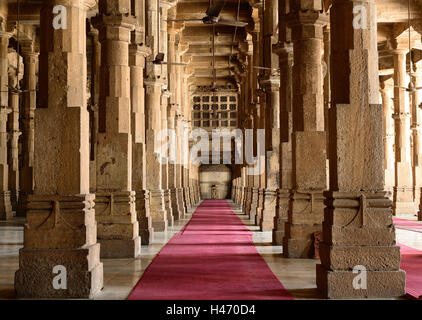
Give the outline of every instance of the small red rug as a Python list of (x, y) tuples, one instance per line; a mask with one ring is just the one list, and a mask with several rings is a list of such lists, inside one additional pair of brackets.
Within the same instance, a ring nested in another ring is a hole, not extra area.
[(252, 239), (252, 233), (237, 215), (233, 211), (226, 200), (206, 200), (198, 207), (189, 223), (165, 245), (148, 267), (128, 298), (130, 300), (293, 300), (293, 298), (275, 276), (257, 250)]
[(422, 251), (412, 248), (402, 244), (398, 243), (401, 248), (401, 269), (406, 271), (406, 293), (410, 298), (417, 299), (422, 296)]

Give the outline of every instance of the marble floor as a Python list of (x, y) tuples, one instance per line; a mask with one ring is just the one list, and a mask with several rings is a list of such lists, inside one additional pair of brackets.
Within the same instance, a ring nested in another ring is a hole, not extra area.
[[(283, 246), (275, 246), (271, 244), (271, 232), (260, 232), (258, 227), (254, 226), (239, 210), (235, 211), (253, 233), (253, 239), (259, 252), (277, 277), (296, 299), (319, 299), (315, 281), (315, 266), (320, 260), (304, 259), (286, 259), (281, 256)], [(156, 232), (151, 246), (142, 246), (140, 258), (135, 259), (103, 259), (104, 267), (104, 290), (94, 299), (106, 300), (123, 299), (127, 297), (142, 275), (144, 271), (159, 251), (190, 219), (192, 212), (179, 220), (166, 232)], [(18, 268), (18, 253), (23, 244), (23, 227), (24, 219), (16, 218), (11, 221), (5, 222), (0, 222), (0, 299), (15, 299), (13, 283), (15, 272)], [(396, 229), (397, 238), (398, 242), (422, 251), (422, 233)]]

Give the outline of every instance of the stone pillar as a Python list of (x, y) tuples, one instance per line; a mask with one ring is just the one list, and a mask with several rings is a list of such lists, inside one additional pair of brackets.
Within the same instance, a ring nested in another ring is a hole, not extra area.
[[(326, 150), (329, 150), (329, 123), (328, 118), (329, 110), (331, 106), (331, 85), (330, 81), (331, 55), (330, 56), (331, 50), (331, 34), (330, 25), (328, 22), (323, 29), (323, 40), (324, 44), (323, 57), (323, 81), (324, 103), (324, 128), (326, 135)], [(328, 158), (328, 151), (327, 154), (327, 178), (329, 173), (328, 171), (329, 167)]]
[(243, 212), (244, 210), (244, 206), (243, 208), (244, 203), (246, 186), (246, 167), (242, 167), (241, 172), (241, 182), (239, 200), (239, 205), (241, 206), (242, 210)]
[[(257, 211), (259, 200), (259, 193), (261, 178), (260, 174), (253, 174), (249, 176), (249, 182), (251, 187), (250, 206), (249, 213), (249, 217), (256, 225), (257, 219)], [(256, 137), (258, 125), (258, 121), (257, 119), (259, 111), (258, 111), (262, 106), (257, 102), (251, 105), (255, 113), (254, 116), (255, 121), (253, 122), (254, 142), (254, 151), (256, 151)], [(256, 167), (256, 170), (259, 171), (259, 167)], [(260, 166), (259, 162), (256, 166)], [(254, 166), (251, 166), (251, 170), (252, 168)]]
[(160, 114), (161, 102), (161, 90), (162, 84), (158, 82), (145, 82), (146, 92), (145, 106), (146, 114), (146, 136), (147, 176), (146, 181), (147, 185), (147, 189), (150, 193), (150, 210), (154, 231), (167, 231), (168, 222), (167, 213), (165, 205), (164, 192), (162, 185), (162, 175), (163, 166), (162, 166), (157, 152), (158, 148), (158, 142), (156, 138), (161, 128), (161, 118)]
[[(411, 122), (411, 126), (413, 141), (413, 151), (412, 153), (413, 157), (412, 161), (413, 191), (414, 201), (417, 211), (419, 212), (421, 203), (422, 174), (422, 161), (421, 138), (421, 116), (422, 116), (420, 107), (422, 102), (422, 95), (420, 91), (414, 91), (412, 95), (411, 116), (412, 114)], [(413, 80), (415, 88), (422, 87), (422, 66), (420, 61), (418, 64), (414, 64), (415, 73), (413, 73)], [(420, 213), (418, 215), (420, 220), (422, 219), (422, 215)]]
[[(247, 76), (245, 80), (245, 86), (246, 90), (244, 98), (244, 116), (243, 123), (244, 135), (247, 129), (253, 129), (253, 122), (254, 118), (252, 109), (254, 96), (253, 93), (255, 91), (254, 74), (255, 71), (253, 67), (254, 65), (253, 55), (254, 53), (253, 36), (251, 32), (247, 36), (246, 44), (247, 48), (246, 52), (247, 66)], [(245, 180), (245, 192), (244, 205), (243, 205), (245, 213), (250, 220), (252, 218), (251, 209), (252, 195), (253, 179), (253, 175), (248, 174), (250, 166), (246, 163)]]
[(327, 188), (326, 170), (326, 136), (324, 130), (324, 104), (322, 67), (323, 27), (327, 22), (328, 16), (320, 11), (321, 2), (309, 4), (305, 1), (300, 1), (302, 6), (300, 11), (294, 8), (288, 13), (289, 25), (294, 49), (293, 82), (293, 131), (292, 138), (293, 188), (290, 201), (286, 232), (283, 242), (283, 253), (285, 257), (296, 258), (310, 258), (314, 256), (313, 236), (315, 232), (321, 231), (324, 217), (323, 191)]
[[(179, 150), (180, 144), (179, 128), (177, 123), (180, 112), (180, 83), (178, 83), (178, 74), (181, 67), (174, 65), (168, 65), (168, 87), (171, 93), (169, 105), (168, 122), (168, 127), (173, 133), (171, 144), (174, 159), (170, 159), (169, 168), (169, 186), (171, 194), (171, 201), (174, 220), (177, 220), (184, 215), (184, 209), (181, 197), (181, 185), (180, 148)], [(178, 47), (176, 44), (176, 38), (183, 27), (175, 23), (168, 24), (168, 61), (175, 63), (180, 62), (180, 57), (178, 53)], [(172, 19), (176, 17), (176, 7), (174, 7), (169, 11)]]
[(285, 224), (288, 219), (288, 215), (290, 199), (290, 192), (293, 186), (292, 179), (292, 96), (293, 98), (292, 83), (293, 49), (291, 42), (290, 29), (287, 25), (287, 21), (285, 13), (286, 9), (285, 4), (279, 8), (280, 19), (279, 20), (279, 42), (274, 49), (279, 56), (280, 80), (283, 79), (280, 85), (280, 137), (279, 180), (280, 186), (278, 190), (277, 201), (276, 215), (274, 223), (273, 236), (273, 244), (278, 245), (282, 245), (285, 234)]
[(20, 193), (18, 203), (17, 216), (26, 216), (26, 208), (28, 197), (28, 195), (32, 194), (34, 189), (34, 173), (33, 169), (34, 157), (34, 115), (36, 107), (37, 96), (36, 87), (37, 83), (36, 68), (38, 60), (38, 53), (34, 52), (34, 41), (20, 42), (24, 66), (23, 96), (22, 117), (21, 115), (22, 125), (22, 158), (19, 178), (20, 180)]
[[(169, 60), (168, 25), (167, 21), (168, 17), (168, 11), (175, 3), (170, 2), (163, 0), (159, 0), (160, 20), (160, 35), (159, 52), (163, 52), (168, 62)], [(173, 206), (171, 201), (172, 197), (171, 193), (175, 191), (169, 188), (169, 180), (175, 177), (170, 177), (169, 166), (167, 155), (164, 155), (166, 162), (163, 162), (163, 172), (162, 170), (163, 187), (165, 194), (165, 205), (167, 213), (167, 217), (169, 226), (173, 226), (174, 222), (173, 210)], [(168, 118), (167, 120), (168, 113), (167, 111), (171, 94), (168, 88), (168, 66), (165, 65), (160, 66), (161, 72), (161, 76), (163, 79), (165, 86), (163, 87), (161, 101), (161, 110), (162, 130), (167, 131), (168, 129)]]
[(192, 209), (195, 206), (196, 202), (195, 197), (194, 182), (194, 178), (195, 174), (194, 172), (195, 166), (191, 163), (189, 163), (188, 176), (189, 177), (188, 181), (189, 185), (189, 189), (190, 195), (189, 194), (190, 200), (190, 205)]
[(98, 224), (98, 238), (101, 244), (101, 256), (105, 258), (130, 258), (137, 257), (140, 253), (139, 225), (137, 219), (135, 203), (136, 195), (132, 185), (132, 155), (131, 110), (129, 53), (129, 45), (136, 20), (130, 14), (130, 0), (119, 0), (111, 2), (107, 0), (100, 0), (100, 12), (93, 20), (93, 24), (99, 31), (99, 40), (101, 44), (101, 55), (99, 115), (99, 129), (97, 151), (96, 213)]
[(394, 145), (394, 129), (393, 112), (394, 108), (392, 104), (394, 85), (392, 78), (386, 79), (384, 77), (380, 77), (380, 85), (381, 97), (383, 108), (384, 137), (384, 159), (385, 181), (385, 189), (388, 191), (393, 192), (393, 187), (395, 184), (395, 168)]
[(8, 146), (7, 142), (8, 140), (7, 125), (8, 115), (11, 111), (8, 105), (8, 45), (11, 34), (1, 31), (0, 32), (0, 220), (9, 220), (12, 216), (12, 209), (10, 197), (10, 192), (8, 186)]
[[(251, 105), (250, 105), (253, 117), (254, 140), (254, 152), (256, 149), (256, 136), (257, 132), (256, 129), (260, 128), (259, 123), (259, 115), (262, 105), (261, 105), (257, 91), (258, 87), (258, 76), (259, 70), (253, 67), (256, 66), (261, 66), (260, 51), (261, 44), (260, 33), (260, 20), (259, 13), (261, 10), (261, 5), (259, 2), (253, 9), (254, 29), (250, 32), (252, 36), (253, 49), (253, 53), (251, 61), (252, 65), (250, 66), (251, 88), (252, 89), (251, 96)], [(249, 213), (249, 218), (257, 225), (257, 209), (259, 206), (259, 190), (261, 187), (261, 176), (256, 174), (250, 176), (251, 195), (251, 199)]]
[[(8, 129), (9, 151), (8, 156), (9, 178), (9, 189), (11, 193), (11, 202), (13, 211), (17, 210), (20, 187), (19, 186), (19, 138), (21, 134), (20, 128), (19, 115), (20, 117), (19, 104), (20, 96), (19, 92), (13, 90), (9, 90), (9, 108), (11, 111), (8, 116)], [(20, 55), (17, 60), (16, 51), (12, 49), (9, 52), (9, 68), (8, 72), (9, 78), (9, 87), (18, 89), (18, 84), (22, 77), (21, 73), (18, 74), (18, 64), (22, 63)], [(20, 70), (22, 70), (19, 65)]]
[[(170, 185), (169, 180), (175, 177), (170, 175), (169, 168), (168, 149), (167, 153), (161, 155), (162, 160), (161, 164), (162, 168), (162, 187), (164, 191), (165, 206), (167, 213), (168, 226), (173, 226), (174, 223), (173, 208), (171, 201), (172, 196), (171, 195), (172, 191), (169, 186)], [(168, 110), (169, 100), (171, 93), (167, 90), (163, 90), (161, 96), (161, 125), (161, 131), (163, 134), (168, 133)], [(163, 140), (159, 142), (162, 144), (168, 143), (168, 137), (163, 136)]]
[(152, 226), (152, 219), (150, 213), (150, 196), (149, 192), (146, 188), (147, 182), (146, 144), (145, 133), (145, 94), (143, 74), (145, 65), (145, 57), (150, 54), (150, 50), (142, 45), (138, 45), (140, 42), (138, 38), (140, 35), (136, 32), (132, 34), (132, 44), (129, 49), (129, 60), (131, 83), (132, 125), (132, 136), (133, 140), (132, 149), (132, 183), (133, 189), (136, 193), (135, 197), (137, 220), (139, 224), (139, 232), (142, 244), (147, 245), (151, 243), (153, 239), (153, 234), (154, 230)]
[(232, 198), (233, 202), (237, 205), (239, 205), (240, 187), (240, 181), (241, 183), (240, 177), (237, 177), (237, 178), (233, 180), (232, 187)]
[(195, 205), (196, 207), (199, 201), (200, 201), (199, 186), (199, 167), (200, 166), (196, 165), (194, 167), (194, 173), (195, 177), (194, 182), (194, 189), (195, 201)]
[(168, 186), (170, 193), (170, 202), (174, 219), (175, 221), (180, 219), (183, 213), (179, 209), (178, 199), (178, 195), (176, 181), (176, 174), (177, 148), (177, 142), (175, 122), (176, 122), (176, 109), (174, 105), (169, 105), (167, 117), (169, 134), (169, 144), (172, 155), (169, 155), (168, 174)]
[[(189, 169), (190, 163), (189, 158), (184, 165), (183, 168), (183, 180), (184, 198), (186, 206), (186, 213), (191, 207), (190, 189), (189, 184)], [(184, 127), (183, 132), (184, 130), (185, 139), (184, 144), (185, 144), (184, 149), (189, 155), (189, 142), (187, 138), (189, 135), (189, 127), (188, 120), (184, 120)], [(185, 88), (186, 90), (186, 85)]]
[[(403, 88), (394, 87), (394, 106), (395, 136), (395, 177), (396, 177), (393, 195), (393, 208), (395, 216), (402, 213), (413, 214), (417, 212), (413, 200), (412, 173), (410, 154), (410, 122), (409, 95)], [(406, 55), (409, 49), (398, 49), (393, 52), (394, 64), (394, 86), (407, 87), (406, 74)]]
[[(392, 204), (384, 190), (383, 137), (382, 106), (378, 104), (379, 98), (376, 9), (374, 0), (360, 1), (336, 1), (331, 8), (331, 27), (332, 61), (336, 61), (336, 67), (332, 69), (332, 106), (330, 110), (330, 190), (325, 193), (326, 212), (323, 227), (323, 241), (320, 245), (321, 264), (317, 265), (316, 279), (318, 288), (324, 296), (331, 298), (396, 297), (405, 295), (405, 272), (400, 270), (400, 247), (395, 245), (395, 231), (392, 219)], [(353, 13), (355, 5), (364, 6), (368, 16), (367, 29), (353, 29)], [(355, 278), (365, 272), (366, 287), (361, 287), (363, 278)], [(349, 36), (345, 42), (345, 34)], [(358, 62), (361, 68), (356, 68)]]
[(175, 165), (176, 177), (176, 183), (177, 199), (178, 209), (180, 213), (180, 217), (185, 216), (186, 212), (186, 205), (184, 201), (183, 190), (183, 160), (186, 155), (182, 154), (185, 150), (183, 148), (183, 124), (181, 115), (176, 115), (176, 127), (177, 149), (176, 148), (177, 156), (177, 161)]
[(232, 182), (231, 194), (231, 198), (234, 203), (237, 204), (238, 201), (239, 189), (238, 183), (239, 185), (239, 178), (235, 178)]
[(279, 58), (273, 48), (277, 41), (275, 34), (277, 30), (278, 21), (278, 0), (265, 0), (265, 16), (263, 29), (264, 37), (264, 66), (271, 69), (265, 70), (261, 85), (266, 89), (266, 113), (265, 117), (266, 141), (267, 152), (266, 153), (266, 169), (265, 184), (262, 216), (259, 223), (261, 231), (271, 231), (274, 227), (274, 219), (276, 215), (277, 199), (277, 189), (279, 188), (280, 134), (280, 78), (277, 70), (279, 66)]
[[(265, 146), (262, 146), (264, 152), (264, 156), (263, 161), (258, 161), (259, 169), (259, 174), (255, 175), (256, 181), (257, 192), (255, 216), (254, 222), (256, 226), (259, 226), (262, 218), (262, 212), (264, 205), (264, 195), (265, 189), (264, 189), (266, 181), (266, 165), (265, 150)], [(260, 93), (258, 100), (257, 109), (257, 117), (258, 121), (256, 129), (265, 129), (265, 120), (266, 98), (264, 94)], [(258, 131), (255, 132), (258, 134)]]
[[(30, 195), (28, 199), (27, 222), (24, 229), (24, 246), (19, 253), (19, 269), (15, 275), (15, 288), (18, 298), (90, 298), (103, 288), (103, 266), (100, 262), (100, 245), (97, 240), (94, 204), (95, 195), (89, 193), (89, 117), (86, 106), (87, 63), (86, 58), (86, 4), (93, 8), (95, 1), (70, 0), (66, 2), (56, 0), (44, 2), (41, 9), (40, 88), (40, 103), (35, 112), (35, 142), (34, 172), (35, 186), (34, 195)], [(66, 7), (68, 20), (74, 22), (65, 29), (54, 29), (52, 22), (54, 17), (53, 7), (60, 4)], [(53, 286), (53, 280), (59, 271), (62, 275), (65, 270), (67, 274), (67, 289), (56, 290)]]
[(237, 186), (238, 178), (236, 178), (232, 180), (231, 193), (231, 200), (233, 200), (236, 204), (235, 198), (236, 200)]
[[(158, 41), (158, 29), (157, 16), (160, 10), (161, 4), (154, 0), (146, 0), (146, 44), (151, 50), (151, 55), (147, 57), (146, 76), (144, 83), (146, 92), (145, 101), (145, 109), (147, 174), (147, 189), (150, 193), (150, 209), (154, 231), (166, 231), (168, 226), (168, 213), (166, 209), (166, 196), (163, 184), (163, 177), (166, 173), (163, 171), (163, 167), (159, 149), (161, 144), (157, 138), (159, 133), (162, 129), (162, 117), (161, 113), (162, 103), (162, 88), (166, 86), (167, 66), (159, 66), (152, 63), (158, 52), (167, 53), (166, 47), (162, 47), (167, 43), (167, 37), (163, 38), (160, 34), (160, 41)], [(162, 30), (159, 32), (168, 32)]]
[(264, 193), (264, 202), (262, 216), (259, 222), (261, 231), (271, 231), (274, 227), (274, 219), (276, 215), (277, 199), (277, 191), (279, 188), (279, 177), (280, 147), (279, 149), (280, 141), (280, 93), (279, 88), (281, 82), (271, 78), (267, 84), (268, 95), (267, 102), (267, 112), (272, 113), (268, 118), (266, 129), (270, 131), (271, 139), (271, 150), (266, 152), (266, 166), (267, 164), (266, 173), (266, 183)]
[(91, 50), (90, 95), (88, 109), (90, 116), (90, 191), (95, 192), (97, 188), (96, 184), (97, 176), (97, 163), (96, 159), (97, 155), (97, 144), (99, 128), (99, 110), (98, 110), (100, 98), (100, 79), (101, 57), (101, 45), (99, 39), (99, 31), (89, 24), (89, 30), (88, 35), (91, 41)]

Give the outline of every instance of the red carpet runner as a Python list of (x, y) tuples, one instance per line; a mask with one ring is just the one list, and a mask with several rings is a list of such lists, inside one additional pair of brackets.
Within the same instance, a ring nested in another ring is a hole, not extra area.
[(406, 294), (412, 298), (417, 299), (422, 296), (422, 251), (397, 243), (401, 248), (401, 264), (400, 266), (402, 270), (406, 271)]
[(206, 200), (199, 206), (189, 223), (165, 245), (146, 270), (128, 298), (130, 300), (252, 300), (271, 299), (276, 300), (293, 299), (273, 273), (258, 252), (252, 241), (252, 234), (237, 215), (233, 211), (226, 200)]
[(398, 218), (393, 217), (393, 221), (397, 229), (399, 229), (416, 232), (421, 233), (422, 233), (422, 222)]

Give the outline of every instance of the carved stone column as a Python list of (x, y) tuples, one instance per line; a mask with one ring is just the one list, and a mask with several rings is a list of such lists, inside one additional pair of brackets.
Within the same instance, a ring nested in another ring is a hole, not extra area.
[(277, 189), (279, 188), (280, 136), (280, 79), (278, 71), (279, 63), (279, 58), (273, 48), (277, 41), (275, 34), (277, 31), (278, 21), (278, 0), (265, 0), (265, 16), (263, 29), (264, 37), (264, 66), (271, 69), (265, 70), (261, 85), (266, 89), (266, 113), (265, 118), (266, 140), (266, 147), (268, 151), (266, 153), (266, 169), (263, 210), (259, 224), (262, 231), (271, 231), (274, 227), (274, 219), (276, 215), (277, 199)]
[(242, 166), (241, 171), (240, 190), (239, 194), (238, 203), (242, 210), (243, 211), (244, 211), (243, 204), (244, 204), (245, 192), (246, 186), (245, 188), (246, 182), (246, 168)]
[[(319, 245), (321, 264), (317, 266), (316, 278), (318, 287), (325, 296), (330, 298), (397, 297), (405, 294), (405, 272), (400, 270), (400, 247), (395, 244), (395, 231), (392, 219), (392, 204), (384, 190), (383, 139), (383, 111), (379, 101), (376, 10), (374, 0), (357, 2), (349, 1), (335, 1), (331, 9), (331, 50), (332, 60), (337, 62), (336, 68), (332, 70), (332, 106), (330, 110), (330, 190), (325, 193), (325, 217), (323, 225), (323, 241)], [(364, 6), (368, 17), (367, 28), (363, 29), (354, 28), (352, 19), (355, 5)], [(349, 35), (348, 41), (344, 41), (344, 35)], [(356, 69), (358, 62), (361, 67)]]
[[(17, 210), (20, 187), (19, 184), (19, 138), (21, 134), (19, 118), (20, 114), (19, 106), (20, 94), (18, 91), (12, 90), (9, 89), (9, 108), (11, 111), (8, 116), (8, 140), (9, 150), (8, 154), (9, 180), (9, 190), (11, 193), (11, 202), (13, 211)], [(22, 68), (17, 66), (22, 62), (20, 56), (16, 58), (16, 50), (9, 50), (9, 68), (8, 72), (9, 78), (9, 88), (18, 88), (18, 84), (22, 77)]]
[[(246, 84), (247, 93), (245, 93), (245, 99), (244, 103), (245, 107), (244, 122), (244, 134), (246, 129), (253, 129), (253, 115), (251, 111), (251, 104), (253, 97), (252, 93), (254, 89), (253, 86), (253, 76), (254, 72), (253, 68), (254, 64), (252, 54), (253, 56), (253, 44), (252, 40), (248, 40), (247, 43), (248, 48), (247, 53), (247, 59), (248, 75), (247, 79)], [(252, 196), (253, 180), (254, 182), (253, 175), (249, 174), (249, 170), (250, 166), (246, 164), (245, 169), (245, 193), (243, 206), (245, 214), (246, 214), (250, 220), (252, 218), (251, 211)]]
[(11, 34), (1, 31), (0, 32), (0, 106), (0, 220), (9, 220), (12, 216), (12, 210), (10, 197), (10, 193), (8, 185), (8, 146), (7, 142), (8, 140), (7, 125), (8, 115), (11, 111), (8, 104), (8, 45)]
[[(421, 128), (422, 120), (421, 122), (422, 110), (421, 112), (422, 95), (420, 91), (416, 91), (412, 93), (411, 118), (411, 126), (413, 141), (413, 151), (412, 153), (413, 157), (412, 161), (413, 191), (414, 200), (416, 208), (419, 213), (419, 220), (422, 220), (422, 216), (420, 213), (421, 198), (422, 178), (422, 161), (421, 138)], [(422, 87), (422, 66), (420, 62), (414, 65), (413, 81), (415, 88)]]
[(314, 256), (313, 236), (315, 232), (321, 231), (324, 217), (323, 191), (327, 188), (326, 167), (326, 135), (324, 131), (324, 106), (322, 60), (323, 38), (323, 26), (327, 24), (328, 15), (320, 12), (321, 3), (309, 3), (301, 1), (301, 11), (293, 7), (288, 16), (294, 50), (293, 80), (293, 128), (292, 141), (293, 187), (291, 195), (286, 232), (283, 244), (283, 253), (285, 257), (298, 258), (310, 258)]
[(273, 236), (273, 243), (277, 245), (282, 245), (285, 234), (285, 224), (288, 219), (288, 215), (290, 199), (290, 191), (293, 187), (292, 178), (292, 98), (293, 97), (292, 86), (293, 49), (291, 42), (290, 28), (287, 25), (287, 21), (285, 13), (286, 9), (285, 4), (282, 2), (279, 11), (280, 18), (279, 21), (279, 42), (274, 49), (279, 56), (280, 80), (283, 79), (282, 86), (280, 83), (280, 137), (279, 180), (280, 186), (278, 190), (277, 201), (276, 215), (274, 223)]
[[(330, 75), (331, 69), (331, 33), (330, 26), (329, 22), (324, 26), (323, 33), (323, 40), (324, 44), (323, 57), (322, 56), (323, 62), (323, 80), (324, 102), (324, 128), (326, 135), (326, 150), (329, 150), (329, 123), (328, 118), (329, 110), (331, 106), (331, 85), (330, 81), (331, 81)], [(328, 151), (327, 154), (327, 171), (329, 167)]]
[(393, 187), (395, 184), (395, 168), (394, 145), (394, 125), (393, 114), (394, 108), (392, 102), (394, 87), (393, 78), (386, 79), (383, 77), (381, 77), (380, 87), (383, 110), (384, 132), (384, 158), (385, 180), (385, 189), (388, 191), (393, 192)]
[[(174, 220), (177, 220), (183, 216), (185, 212), (184, 209), (181, 190), (180, 141), (178, 120), (180, 112), (180, 83), (178, 83), (178, 75), (183, 68), (181, 66), (169, 65), (168, 68), (168, 86), (171, 93), (169, 105), (168, 122), (168, 126), (171, 131), (170, 137), (172, 138), (170, 145), (172, 149), (174, 159), (170, 159), (169, 168), (169, 186), (171, 194), (171, 201)], [(183, 25), (175, 23), (168, 24), (168, 61), (174, 63), (180, 62), (180, 57), (178, 53), (178, 45), (176, 44), (178, 35), (183, 29)], [(175, 18), (176, 12), (176, 7), (173, 7), (169, 12), (170, 18)]]
[(132, 161), (131, 98), (129, 56), (129, 45), (136, 21), (130, 11), (130, 0), (119, 0), (111, 2), (107, 0), (100, 0), (100, 12), (93, 20), (93, 24), (99, 31), (99, 40), (101, 44), (101, 74), (99, 112), (99, 129), (97, 151), (97, 171), (96, 214), (98, 222), (98, 238), (101, 244), (101, 256), (105, 258), (129, 258), (137, 257), (140, 253), (140, 246), (139, 227), (135, 206), (136, 194), (132, 186)]
[[(103, 266), (100, 262), (100, 245), (97, 241), (97, 237), (94, 204), (95, 195), (89, 193), (89, 117), (86, 106), (87, 63), (86, 58), (86, 5), (94, 7), (95, 1), (68, 0), (65, 4), (59, 0), (43, 2), (41, 10), (40, 87), (40, 103), (35, 112), (35, 155), (34, 160), (35, 186), (34, 195), (29, 196), (27, 219), (24, 230), (24, 246), (19, 253), (19, 269), (15, 275), (15, 289), (18, 297), (25, 298), (92, 298), (103, 286)], [(69, 24), (67, 29), (55, 29), (52, 24), (54, 6), (59, 4), (65, 6), (68, 18), (76, 23)], [(59, 272), (67, 272), (67, 289), (55, 289), (52, 282)]]
[[(190, 163), (189, 159), (184, 163), (183, 168), (183, 180), (182, 178), (184, 196), (184, 200), (186, 207), (186, 213), (192, 207), (190, 194), (189, 173), (189, 169)], [(189, 115), (184, 121), (183, 124), (184, 127), (183, 130), (185, 138), (184, 139), (184, 150), (186, 150), (186, 154), (188, 157), (190, 149), (189, 144), (189, 139), (188, 139), (190, 131), (188, 120)], [(183, 90), (187, 90), (187, 77), (185, 76), (183, 88)], [(189, 99), (185, 98), (185, 103), (186, 105), (188, 100)]]
[[(158, 40), (158, 29), (157, 18), (159, 6), (156, 0), (148, 0), (145, 2), (146, 12), (146, 23), (145, 27), (146, 37), (146, 44), (151, 50), (151, 55), (147, 57), (146, 72), (146, 78), (144, 79), (145, 93), (145, 116), (146, 138), (146, 162), (147, 168), (146, 187), (150, 194), (150, 210), (154, 231), (167, 231), (168, 219), (165, 204), (165, 196), (162, 183), (163, 169), (161, 164), (162, 160), (159, 155), (159, 146), (161, 143), (156, 139), (161, 129), (162, 122), (161, 117), (161, 96), (162, 88), (165, 84), (165, 80), (162, 79), (165, 75), (166, 67), (153, 64), (152, 62), (157, 54), (162, 48)], [(168, 40), (160, 37), (161, 42)]]
[(99, 113), (100, 89), (100, 78), (101, 56), (101, 45), (99, 39), (99, 31), (92, 26), (92, 24), (88, 24), (89, 30), (88, 35), (91, 42), (91, 57), (90, 80), (90, 98), (88, 106), (88, 109), (90, 117), (90, 191), (95, 192), (97, 188), (96, 179), (97, 181), (97, 163), (96, 159), (97, 155), (97, 146), (99, 127)]
[(161, 127), (161, 118), (160, 114), (161, 98), (161, 90), (162, 84), (158, 82), (152, 82), (144, 81), (146, 89), (145, 111), (146, 123), (146, 135), (147, 177), (146, 181), (147, 185), (147, 189), (150, 193), (150, 210), (154, 231), (166, 231), (168, 224), (167, 212), (165, 206), (164, 191), (162, 187), (162, 169), (161, 160), (156, 150), (158, 150), (158, 142), (156, 138)]
[(34, 174), (33, 170), (34, 156), (34, 115), (36, 107), (37, 94), (36, 89), (37, 82), (36, 67), (38, 60), (38, 53), (34, 52), (34, 45), (33, 41), (23, 42), (22, 40), (21, 45), (24, 67), (23, 90), (24, 88), (22, 114), (21, 118), (22, 124), (22, 165), (20, 169), (20, 193), (18, 203), (17, 216), (26, 216), (26, 208), (28, 197), (28, 195), (32, 194), (34, 189)]
[(195, 209), (194, 208), (195, 204), (196, 204), (195, 193), (195, 181), (194, 183), (195, 171), (194, 173), (195, 166), (191, 163), (189, 163), (189, 170), (188, 168), (189, 174), (188, 172), (189, 178), (189, 190), (190, 194), (191, 208)]
[[(162, 159), (161, 163), (162, 169), (162, 187), (164, 191), (165, 206), (167, 213), (168, 225), (173, 227), (174, 221), (173, 210), (173, 206), (171, 201), (172, 197), (172, 191), (169, 186), (170, 184), (169, 180), (173, 178), (174, 180), (174, 175), (170, 176), (169, 168), (168, 149), (167, 153), (161, 155)], [(160, 143), (168, 143), (168, 139), (165, 135), (168, 131), (168, 111), (167, 111), (171, 94), (168, 90), (163, 90), (161, 96), (161, 106), (160, 104), (161, 112), (161, 131), (163, 134), (163, 139)], [(175, 172), (171, 172), (172, 174)]]
[[(402, 88), (394, 87), (394, 106), (395, 110), (394, 114), (395, 126), (395, 155), (396, 159), (395, 166), (395, 174), (396, 178), (393, 195), (393, 208), (395, 216), (402, 213), (410, 214), (417, 212), (413, 200), (412, 173), (410, 154), (410, 120), (409, 97), (408, 93)], [(393, 52), (394, 64), (394, 86), (407, 87), (406, 74), (406, 55), (409, 49), (398, 49)]]
[[(254, 30), (251, 31), (253, 47), (252, 64), (250, 67), (250, 73), (252, 82), (251, 85), (251, 105), (250, 105), (253, 117), (254, 141), (254, 152), (256, 149), (257, 133), (256, 129), (260, 128), (259, 124), (259, 115), (262, 105), (261, 105), (257, 91), (259, 70), (253, 67), (262, 65), (260, 55), (261, 55), (260, 48), (261, 44), (260, 33), (260, 20), (259, 13), (262, 7), (260, 3), (257, 3), (253, 10), (254, 26)], [(261, 174), (254, 174), (250, 176), (251, 195), (251, 199), (249, 213), (249, 217), (256, 225), (259, 219), (257, 217), (257, 209), (259, 206), (259, 193), (261, 186)]]
[(267, 84), (268, 95), (267, 102), (267, 112), (271, 113), (267, 120), (266, 130), (270, 130), (271, 140), (271, 150), (266, 153), (266, 160), (267, 164), (266, 173), (266, 187), (264, 191), (264, 204), (261, 218), (259, 224), (262, 231), (271, 231), (274, 227), (274, 219), (276, 215), (277, 199), (277, 191), (279, 188), (279, 165), (280, 147), (279, 149), (280, 141), (280, 97), (279, 92), (280, 82), (271, 78)]
[[(249, 217), (256, 225), (257, 215), (257, 211), (259, 200), (259, 193), (261, 178), (257, 173), (260, 170), (258, 162), (255, 167), (256, 173), (249, 175), (249, 180), (251, 188), (250, 202), (249, 213)], [(258, 121), (254, 121), (253, 125), (254, 139), (254, 144), (256, 147), (256, 137), (257, 133)], [(257, 110), (261, 107), (258, 101), (252, 105), (253, 110), (255, 110), (254, 118), (257, 119)], [(249, 168), (252, 169), (252, 167)]]
[(180, 217), (183, 217), (186, 213), (186, 206), (184, 202), (183, 189), (183, 176), (182, 178), (183, 172), (183, 157), (188, 156), (183, 154), (185, 151), (183, 148), (183, 127), (184, 129), (182, 117), (181, 115), (176, 115), (176, 126), (175, 131), (176, 129), (177, 149), (176, 148), (177, 156), (177, 161), (175, 165), (176, 175), (176, 183), (177, 199), (178, 209), (180, 213)]
[(177, 142), (175, 122), (176, 122), (176, 107), (173, 105), (168, 105), (168, 111), (167, 116), (169, 135), (169, 149), (169, 153), (168, 176), (168, 185), (170, 192), (170, 202), (174, 219), (175, 221), (180, 219), (182, 214), (179, 208), (178, 199), (178, 195), (176, 182), (176, 178), (177, 172), (176, 173), (177, 150)]
[[(266, 178), (266, 163), (265, 146), (262, 146), (263, 152), (263, 157), (258, 162), (259, 170), (259, 174), (255, 174), (256, 181), (256, 185), (258, 189), (257, 196), (255, 220), (254, 219), (255, 225), (259, 226), (262, 219), (262, 213), (264, 205), (264, 201)], [(265, 130), (265, 125), (266, 103), (267, 105), (266, 97), (262, 91), (259, 96), (258, 100), (257, 109), (257, 117), (258, 121), (257, 125), (257, 129)], [(258, 148), (256, 153), (259, 154)], [(258, 135), (258, 131), (256, 131), (256, 135)], [(265, 132), (264, 134), (264, 142), (265, 140)], [(258, 139), (258, 136), (255, 137)]]
[(132, 44), (129, 49), (129, 64), (131, 72), (131, 93), (132, 115), (132, 136), (133, 140), (132, 149), (132, 181), (133, 189), (136, 193), (136, 212), (139, 225), (139, 232), (142, 244), (147, 245), (151, 243), (153, 239), (152, 219), (150, 213), (150, 194), (146, 188), (147, 184), (146, 142), (145, 135), (145, 93), (143, 76), (145, 64), (145, 57), (151, 53), (149, 49), (143, 45), (135, 44), (140, 42), (138, 38), (140, 35), (135, 32), (132, 36)]

